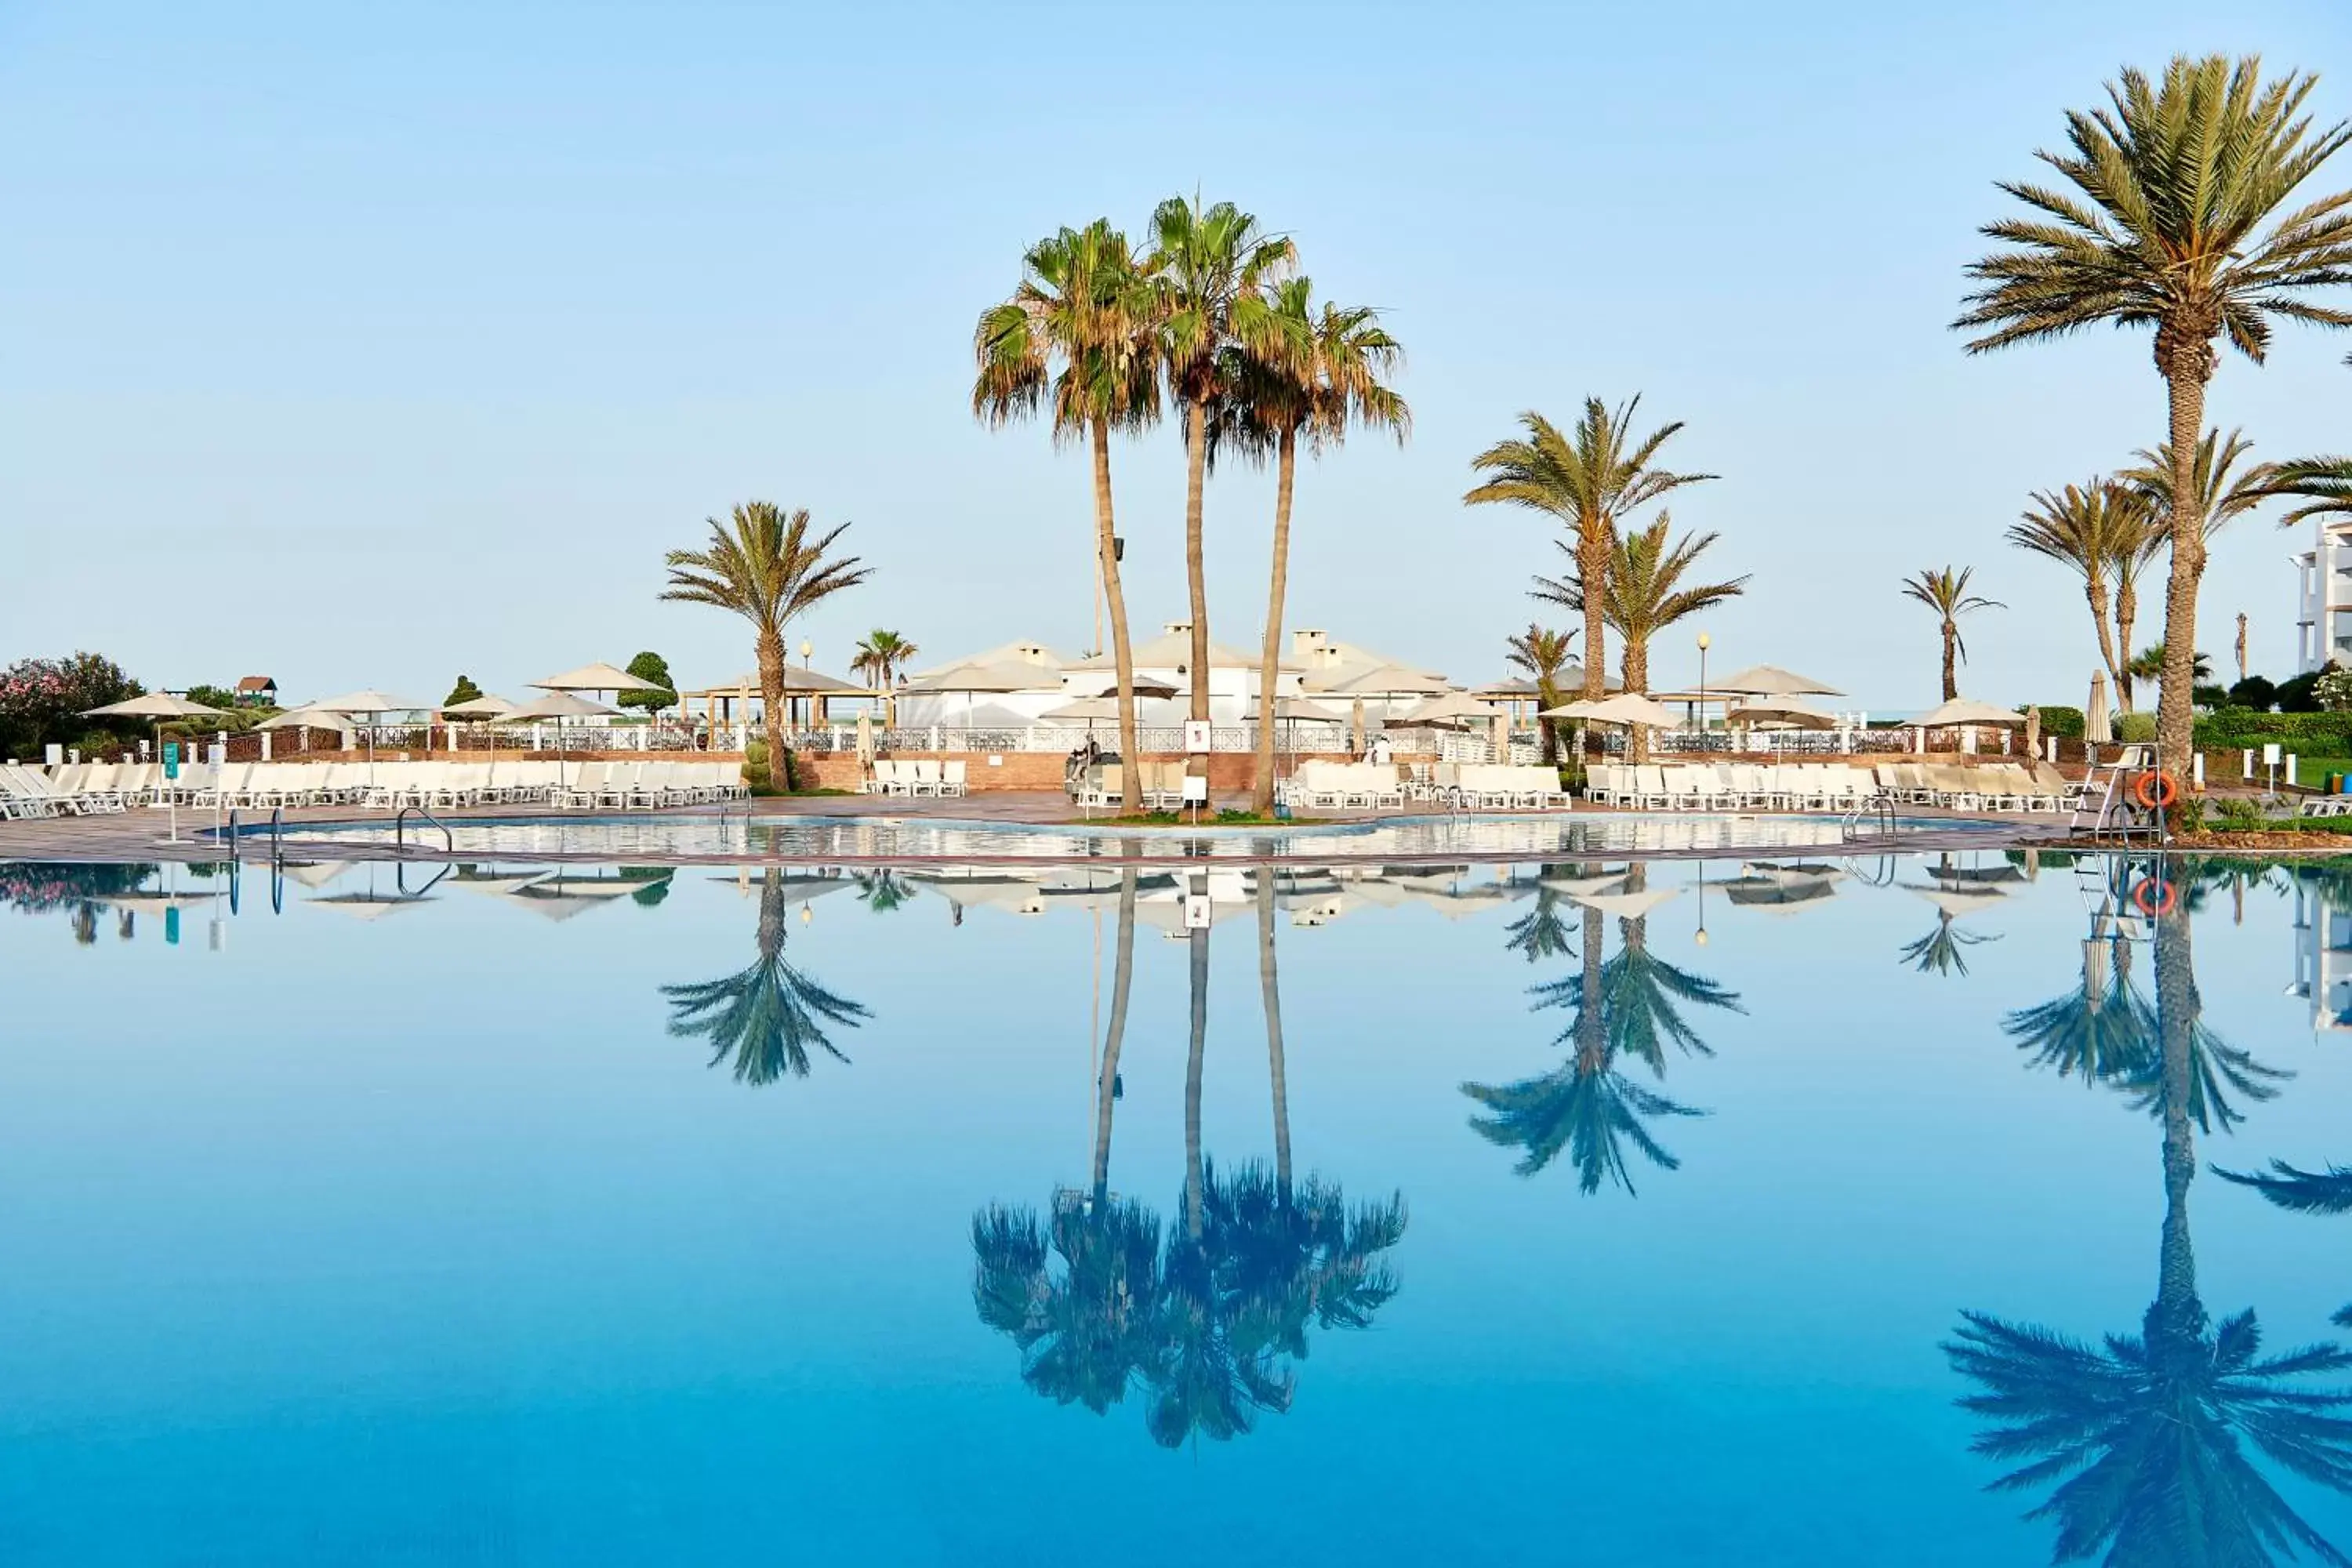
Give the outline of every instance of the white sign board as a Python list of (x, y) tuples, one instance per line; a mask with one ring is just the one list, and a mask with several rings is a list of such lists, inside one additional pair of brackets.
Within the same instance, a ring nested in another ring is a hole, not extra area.
[(1213, 906), (1211, 900), (1205, 897), (1187, 896), (1182, 900), (1184, 925), (1187, 930), (1208, 930), (1212, 924)]
[(1209, 800), (1208, 779), (1202, 775), (1186, 775), (1182, 782), (1182, 801), (1187, 804), (1204, 804)]
[(1213, 747), (1211, 721), (1206, 721), (1187, 720), (1183, 725), (1184, 750), (1191, 754), (1205, 754), (1211, 752)]
[(2263, 745), (2263, 762), (2265, 766), (2277, 766), (2282, 759), (2282, 744), (2274, 742)]

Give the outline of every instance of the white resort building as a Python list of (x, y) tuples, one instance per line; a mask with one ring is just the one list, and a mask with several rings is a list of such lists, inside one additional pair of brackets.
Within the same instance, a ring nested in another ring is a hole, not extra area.
[(2297, 558), (2299, 575), (2297, 622), (2297, 672), (2319, 671), (2335, 659), (2352, 666), (2352, 518), (2322, 518), (2315, 520), (2313, 545)]

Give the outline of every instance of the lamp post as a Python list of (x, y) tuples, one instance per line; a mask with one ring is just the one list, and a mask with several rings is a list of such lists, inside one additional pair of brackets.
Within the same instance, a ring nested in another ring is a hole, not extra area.
[[(804, 672), (810, 668), (814, 649), (812, 641), (804, 637), (800, 646), (799, 651), (803, 662)], [(814, 697), (803, 699), (808, 704), (809, 722), (814, 723)]]
[(1698, 710), (1698, 726), (1701, 731), (1704, 750), (1705, 721), (1704, 710), (1706, 700), (1706, 656), (1712, 641), (1708, 633), (1702, 631), (1697, 635), (1696, 644), (1699, 655)]

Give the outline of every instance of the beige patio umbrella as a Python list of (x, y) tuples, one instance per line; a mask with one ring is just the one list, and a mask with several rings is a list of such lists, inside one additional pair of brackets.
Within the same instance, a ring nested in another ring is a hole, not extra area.
[(614, 716), (620, 711), (616, 708), (574, 695), (568, 691), (556, 691), (510, 710), (495, 721), (500, 727), (550, 721), (555, 723), (558, 735), (558, 789), (564, 787), (562, 769), (566, 738), (566, 719)]
[(1809, 695), (1843, 696), (1847, 694), (1822, 682), (1778, 667), (1759, 664), (1722, 678), (1707, 680), (1706, 690), (1710, 693), (1776, 697)]
[(445, 707), (438, 710), (445, 716), (477, 717), (497, 718), (511, 711), (519, 705), (493, 694), (489, 694)]
[[(1138, 699), (1167, 699), (1179, 695), (1179, 688), (1157, 677), (1136, 675), (1131, 683), (1131, 690)], [(1089, 696), (1115, 697), (1118, 689), (1115, 674), (1105, 678), (1073, 680), (1067, 689)]]
[[(331, 699), (318, 700), (305, 706), (310, 709), (344, 715), (350, 718), (378, 718), (387, 713), (422, 711), (425, 706), (374, 689), (368, 689)], [(373, 786), (373, 725), (364, 728), (370, 773), (370, 783)]]
[(1835, 729), (1839, 722), (1833, 713), (1791, 699), (1781, 698), (1756, 701), (1730, 710), (1727, 715), (1727, 722), (1757, 726), (1775, 726), (1798, 729)]
[(1479, 700), (1464, 692), (1450, 692), (1425, 700), (1400, 716), (1385, 721), (1386, 727), (1427, 727), (1466, 729), (1472, 725), (1489, 721), (1498, 716), (1500, 710), (1496, 704)]
[(309, 750), (308, 731), (313, 728), (348, 731), (352, 722), (350, 715), (335, 712), (312, 705), (307, 704), (286, 711), (257, 725), (256, 729), (268, 731), (298, 730), (302, 731), (302, 750)]
[(1580, 700), (1540, 710), (1538, 716), (1576, 719), (1592, 722), (1672, 729), (1678, 721), (1668, 709), (1646, 697), (1630, 692), (1594, 700)]
[(1917, 727), (1929, 729), (1972, 725), (2000, 726), (2023, 724), (2026, 717), (2021, 712), (1968, 698), (1956, 698), (1911, 721)]
[(154, 721), (156, 753), (159, 762), (162, 755), (161, 727), (167, 719), (224, 716), (226, 711), (158, 691), (83, 711), (81, 717), (147, 718)]
[(635, 676), (607, 662), (600, 661), (529, 683), (536, 689), (552, 691), (610, 691), (616, 694), (626, 691), (649, 692), (667, 691), (668, 688)]

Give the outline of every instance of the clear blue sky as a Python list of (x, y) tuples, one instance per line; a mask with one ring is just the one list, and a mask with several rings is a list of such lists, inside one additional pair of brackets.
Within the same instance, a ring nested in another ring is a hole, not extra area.
[[(0, 658), (95, 647), (156, 685), (274, 673), (295, 697), (368, 682), (437, 700), (459, 669), (500, 690), (565, 665), (658, 647), (688, 683), (747, 667), (747, 639), (715, 612), (656, 604), (661, 556), (735, 500), (761, 496), (845, 521), (877, 578), (808, 623), (822, 668), (880, 624), (943, 656), (1030, 635), (1073, 653), (1089, 639), (1090, 509), (1085, 464), (1034, 429), (985, 433), (967, 415), (969, 330), (1039, 233), (1105, 213), (1138, 227), (1158, 197), (1198, 184), (1291, 234), (1323, 292), (1389, 310), (1418, 422), (1406, 450), (1366, 441), (1302, 473), (1288, 618), (1475, 679), (1499, 673), (1501, 637), (1528, 619), (1526, 578), (1558, 560), (1539, 519), (1459, 505), (1469, 458), (1532, 405), (1567, 418), (1588, 390), (1689, 423), (1672, 455), (1725, 478), (1676, 507), (1677, 521), (1721, 531), (1715, 563), (1755, 575), (1748, 598), (1712, 617), (1718, 670), (1762, 658), (1820, 673), (1885, 710), (1934, 700), (1934, 626), (1895, 585), (1920, 564), (1961, 562), (2009, 608), (1978, 622), (1966, 689), (1999, 700), (2079, 700), (2095, 657), (2074, 581), (1999, 542), (2028, 491), (2112, 467), (2162, 433), (2162, 393), (2142, 335), (2110, 334), (1972, 363), (1948, 327), (1997, 192), (2121, 64), (2219, 47), (2321, 70), (2320, 112), (2352, 116), (2352, 16), (2336, 2), (1797, 6), (1117, 7), (17, 4), (0, 5)], [(2226, 362), (2210, 405), (2273, 457), (2352, 447), (2352, 336), (2286, 330), (2267, 369)], [(1146, 630), (1182, 612), (1181, 461), (1172, 426), (1115, 457), (1134, 618)], [(2200, 643), (2227, 671), (2233, 615), (2252, 614), (2256, 668), (2282, 673), (2292, 653), (2290, 537), (2242, 521), (2216, 546)], [(1208, 546), (1214, 629), (1246, 643), (1261, 626), (1271, 486), (1240, 474), (1212, 486)], [(1664, 681), (1694, 674), (1686, 635), (1653, 658)]]

